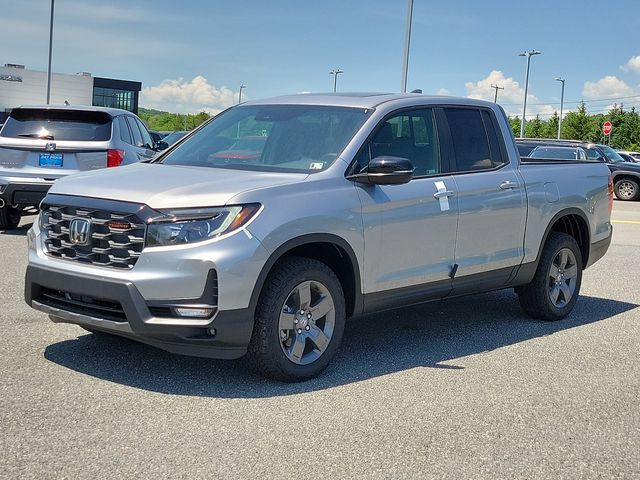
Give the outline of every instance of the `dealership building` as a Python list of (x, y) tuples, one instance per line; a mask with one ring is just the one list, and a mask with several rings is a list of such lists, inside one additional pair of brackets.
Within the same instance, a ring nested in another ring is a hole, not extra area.
[[(81, 72), (75, 75), (52, 73), (51, 86), (51, 99), (50, 104), (55, 105), (89, 105), (119, 108), (137, 113), (139, 96), (142, 86), (141, 82), (98, 77), (93, 77), (90, 73)], [(47, 72), (26, 69), (24, 65), (12, 64), (6, 64), (0, 68), (0, 123), (4, 122), (12, 108), (23, 105), (33, 105), (46, 104)]]

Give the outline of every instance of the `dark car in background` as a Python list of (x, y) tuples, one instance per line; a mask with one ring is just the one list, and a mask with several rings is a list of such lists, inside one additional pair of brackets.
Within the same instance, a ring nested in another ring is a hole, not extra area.
[(90, 106), (50, 106), (14, 107), (0, 132), (0, 229), (16, 228), (25, 209), (37, 207), (56, 180), (74, 173), (128, 164), (150, 159), (156, 154), (156, 145), (142, 121), (136, 115), (124, 110)]
[(189, 133), (188, 131), (174, 131), (169, 133), (161, 139), (161, 140), (167, 144), (166, 149), (181, 139)]
[(554, 146), (540, 145), (542, 146), (536, 146), (528, 155), (529, 158), (553, 159), (572, 160), (587, 160), (587, 156), (585, 150), (581, 147), (558, 146)]
[(587, 161), (601, 162), (606, 163), (611, 173), (613, 179), (615, 196), (620, 200), (630, 201), (637, 200), (640, 196), (640, 164), (633, 162), (626, 161), (621, 155), (608, 145), (599, 144), (577, 140), (569, 140), (518, 138), (516, 143), (521, 157), (528, 157), (535, 148), (540, 147), (547, 146), (578, 148), (583, 149), (587, 157)]

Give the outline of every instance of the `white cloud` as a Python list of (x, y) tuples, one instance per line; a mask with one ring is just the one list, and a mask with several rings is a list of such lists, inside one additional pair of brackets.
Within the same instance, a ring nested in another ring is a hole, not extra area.
[(637, 73), (640, 73), (640, 55), (636, 56), (633, 56), (629, 59), (625, 65), (621, 66), (621, 69), (625, 71), (633, 71)]
[(614, 76), (608, 75), (594, 82), (586, 81), (582, 93), (586, 99), (599, 99), (623, 97), (638, 94), (637, 90), (628, 85), (623, 81)]
[[(493, 101), (495, 97), (495, 89), (490, 85), (496, 85), (505, 89), (498, 91), (498, 103), (503, 105), (507, 114), (514, 116), (522, 116), (521, 106), (524, 98), (524, 88), (516, 81), (511, 77), (506, 77), (502, 71), (496, 70), (492, 70), (487, 77), (476, 82), (467, 82), (465, 85), (468, 97)], [(528, 92), (527, 99), (527, 118), (529, 119), (537, 114), (551, 114), (557, 109), (550, 105), (542, 105), (538, 97)], [(531, 82), (528, 87), (531, 89)]]
[(211, 85), (205, 77), (197, 76), (190, 81), (180, 78), (173, 80), (164, 80), (158, 85), (143, 88), (141, 105), (145, 107), (160, 109), (176, 113), (195, 113), (204, 110), (211, 114), (215, 114), (237, 102), (238, 93), (224, 86), (219, 88)]
[(448, 89), (444, 88), (440, 88), (437, 92), (437, 95), (442, 95), (446, 96), (451, 95), (451, 93)]

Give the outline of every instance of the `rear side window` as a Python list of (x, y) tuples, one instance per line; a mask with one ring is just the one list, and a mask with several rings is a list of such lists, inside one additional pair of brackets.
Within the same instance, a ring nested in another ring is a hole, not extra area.
[(480, 109), (466, 108), (444, 108), (451, 135), (455, 161), (453, 170), (459, 172), (473, 171), (494, 168), (504, 163), (496, 132), (488, 112), (484, 114)]
[(140, 120), (134, 118), (140, 130), (142, 137), (143, 146), (150, 149), (153, 148), (153, 143), (154, 143), (147, 129), (144, 125)]
[(133, 144), (138, 147), (143, 147), (143, 141), (138, 125), (133, 117), (127, 117), (127, 123), (129, 124), (131, 132), (133, 136)]
[(120, 139), (124, 142), (128, 144), (133, 144), (133, 142), (130, 131), (124, 116), (120, 116), (118, 119), (118, 124), (120, 132)]
[(112, 122), (111, 117), (104, 112), (72, 110), (38, 109), (13, 109), (1, 132), (1, 137), (18, 138), (34, 138), (47, 140), (68, 141), (110, 141)]

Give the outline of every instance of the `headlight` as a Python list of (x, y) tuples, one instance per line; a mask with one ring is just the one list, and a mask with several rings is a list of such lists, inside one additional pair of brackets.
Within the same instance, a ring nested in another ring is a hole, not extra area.
[(146, 237), (146, 246), (151, 247), (157, 246), (180, 245), (208, 240), (233, 231), (248, 223), (257, 213), (260, 208), (260, 204), (249, 204), (245, 205), (215, 208), (181, 209), (160, 212), (165, 215), (148, 225)]

